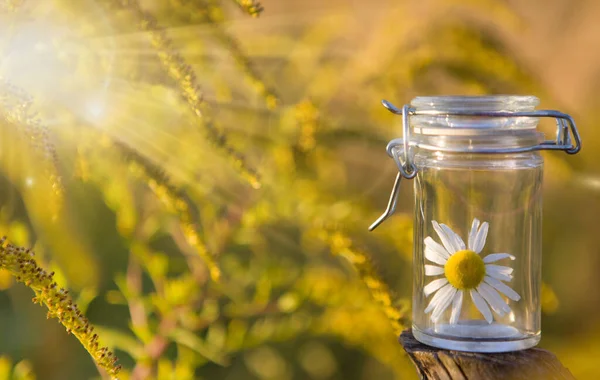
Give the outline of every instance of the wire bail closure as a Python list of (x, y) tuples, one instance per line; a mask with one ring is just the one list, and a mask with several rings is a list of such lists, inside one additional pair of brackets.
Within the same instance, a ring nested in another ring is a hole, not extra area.
[[(574, 120), (570, 115), (554, 110), (543, 110), (519, 112), (493, 111), (449, 111), (423, 110), (419, 111), (407, 104), (400, 109), (386, 100), (382, 100), (383, 106), (395, 115), (402, 115), (403, 137), (391, 140), (386, 147), (387, 154), (393, 158), (397, 165), (398, 171), (386, 209), (382, 215), (368, 228), (371, 232), (395, 212), (402, 178), (411, 179), (417, 175), (418, 169), (412, 160), (411, 153), (416, 148), (451, 153), (495, 154), (522, 153), (541, 150), (560, 150), (570, 154), (577, 154), (581, 149), (581, 139)], [(415, 115), (434, 116), (459, 116), (516, 118), (521, 117), (532, 117), (539, 118), (546, 117), (555, 119), (557, 125), (556, 140), (547, 140), (535, 146), (514, 148), (465, 148), (441, 147), (418, 143), (417, 141), (411, 140), (410, 127), (410, 117)]]

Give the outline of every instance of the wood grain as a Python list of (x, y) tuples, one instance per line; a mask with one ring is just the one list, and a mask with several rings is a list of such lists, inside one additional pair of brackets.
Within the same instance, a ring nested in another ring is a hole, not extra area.
[(569, 370), (563, 366), (554, 354), (549, 351), (538, 348), (533, 348), (521, 351), (501, 353), (477, 353), (453, 351), (431, 347), (417, 341), (410, 330), (405, 330), (400, 337), (400, 342), (416, 367), (421, 379), (460, 380), (469, 380), (473, 379), (490, 380), (500, 379), (507, 380), (534, 380), (575, 379)]

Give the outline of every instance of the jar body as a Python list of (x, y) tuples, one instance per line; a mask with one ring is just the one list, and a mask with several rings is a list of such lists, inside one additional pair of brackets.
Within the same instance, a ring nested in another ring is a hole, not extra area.
[(415, 152), (414, 159), (418, 172), (414, 181), (415, 197), (414, 243), (413, 332), (416, 338), (423, 343), (448, 349), (481, 352), (497, 352), (518, 350), (534, 346), (540, 341), (541, 243), (542, 190), (543, 159), (538, 152), (499, 154), (444, 153), (434, 150), (423, 150)]

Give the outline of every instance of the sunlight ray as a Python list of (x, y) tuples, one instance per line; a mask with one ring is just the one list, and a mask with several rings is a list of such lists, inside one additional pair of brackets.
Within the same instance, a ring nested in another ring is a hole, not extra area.
[(113, 0), (109, 4), (128, 11), (136, 18), (140, 28), (149, 32), (151, 43), (157, 49), (165, 70), (179, 85), (190, 108), (196, 115), (208, 139), (225, 155), (236, 170), (255, 187), (260, 187), (257, 172), (248, 166), (244, 157), (226, 141), (226, 137), (216, 129), (206, 114), (204, 105), (202, 101), (202, 94), (197, 84), (193, 69), (185, 61), (177, 51), (172, 49), (172, 43), (165, 31), (161, 29), (154, 18), (146, 12), (133, 0), (129, 0), (125, 2)]

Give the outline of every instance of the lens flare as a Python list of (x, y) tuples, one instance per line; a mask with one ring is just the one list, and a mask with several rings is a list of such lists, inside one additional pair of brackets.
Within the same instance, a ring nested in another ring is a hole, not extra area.
[(77, 17), (63, 9), (65, 5), (58, 1), (28, 2), (12, 12), (0, 12), (0, 73), (0, 78), (22, 89), (36, 99), (36, 103), (52, 113), (65, 109), (77, 116), (92, 119), (100, 117), (106, 102), (106, 94), (111, 82), (111, 74), (114, 57), (114, 42), (112, 38), (96, 38), (97, 35), (110, 36), (110, 24), (101, 10), (90, 1), (84, 2), (89, 10)]

